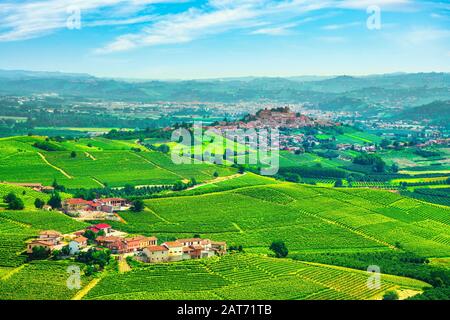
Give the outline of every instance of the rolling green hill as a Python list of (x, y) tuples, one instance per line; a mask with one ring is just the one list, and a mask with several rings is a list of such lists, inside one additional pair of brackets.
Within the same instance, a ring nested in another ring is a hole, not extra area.
[[(94, 188), (106, 185), (113, 187), (119, 187), (127, 184), (136, 185), (150, 185), (173, 184), (179, 181), (186, 180), (193, 178), (200, 182), (213, 179), (213, 173), (217, 171), (220, 176), (227, 176), (237, 172), (232, 168), (207, 164), (185, 165), (174, 165), (169, 155), (154, 151), (150, 151), (131, 141), (119, 141), (100, 138), (74, 140), (61, 142), (50, 141), (46, 142), (43, 137), (16, 137), (0, 139), (0, 181), (15, 182), (38, 182), (49, 186), (55, 178), (59, 183), (67, 188)], [(53, 145), (56, 151), (49, 151), (36, 147), (36, 143), (44, 143)], [(132, 151), (132, 148), (141, 150), (141, 152)], [(76, 157), (70, 156), (74, 150)]]

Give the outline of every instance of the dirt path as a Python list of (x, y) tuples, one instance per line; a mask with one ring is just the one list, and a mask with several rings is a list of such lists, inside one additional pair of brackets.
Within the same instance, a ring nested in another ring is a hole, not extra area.
[(73, 179), (73, 177), (71, 176), (62, 169), (50, 163), (46, 158), (41, 152), (38, 152), (38, 154), (47, 165), (58, 171), (68, 178), (69, 179)]
[(21, 271), (27, 264), (24, 264), (20, 266), (16, 268), (15, 268), (1, 278), (0, 279), (1, 280), (6, 280), (13, 276), (15, 274)]
[(86, 296), (89, 292), (91, 290), (103, 279), (101, 278), (95, 278), (88, 284), (77, 293), (72, 299), (73, 300), (82, 300), (84, 296)]
[(170, 224), (177, 224), (172, 222), (171, 222), (167, 220), (159, 215), (154, 211), (152, 209), (146, 208), (144, 211), (148, 212), (152, 214), (159, 219), (164, 222)]
[(91, 179), (99, 185), (104, 188), (106, 186), (104, 184), (94, 177), (91, 177)]
[(146, 158), (136, 153), (132, 153), (132, 154), (150, 164), (162, 170), (166, 171), (179, 177), (183, 179), (187, 179), (186, 178), (178, 174), (177, 173), (160, 166), (154, 162), (153, 162)]
[(85, 152), (86, 157), (87, 157), (93, 160), (94, 161), (98, 160), (94, 157), (94, 156), (87, 152)]
[(125, 257), (124, 256), (120, 256), (119, 259), (118, 268), (120, 273), (123, 273), (128, 272), (132, 270), (127, 261)]
[(198, 184), (187, 189), (185, 190), (192, 190), (203, 186), (217, 183), (233, 179), (243, 176), (248, 173), (244, 172), (243, 174), (236, 174), (228, 176), (220, 177), (215, 178), (215, 179), (204, 183)]

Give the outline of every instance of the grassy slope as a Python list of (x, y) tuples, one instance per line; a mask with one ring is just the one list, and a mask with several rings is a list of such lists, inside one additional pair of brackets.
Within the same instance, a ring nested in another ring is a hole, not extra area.
[(286, 259), (277, 259), (248, 254), (234, 254), (219, 258), (160, 265), (144, 265), (136, 266), (131, 272), (123, 274), (112, 273), (103, 279), (85, 298), (110, 300), (119, 299), (223, 299), (343, 299), (379, 299), (387, 290), (400, 289), (419, 291), (428, 284), (415, 280), (392, 276), (382, 276), (381, 287), (371, 290), (367, 286), (367, 273), (346, 268), (299, 262)]
[(292, 252), (312, 252), (390, 250), (399, 244), (407, 250), (430, 257), (448, 256), (450, 249), (449, 233), (450, 229), (449, 209), (427, 204), (389, 192), (365, 189), (336, 189), (304, 186), (279, 182), (264, 178), (258, 187), (245, 185), (246, 180), (256, 180), (260, 177), (253, 175), (246, 175), (237, 179), (222, 182), (215, 186), (209, 186), (188, 191), (183, 196), (146, 200), (148, 210), (140, 214), (128, 213), (121, 214), (128, 224), (115, 224), (119, 228), (134, 233), (155, 234), (163, 238), (174, 236), (190, 236), (196, 233), (218, 240), (223, 240), (231, 244), (242, 245), (250, 251), (265, 252), (267, 247), (273, 240), (280, 239), (284, 240)]
[[(198, 181), (212, 180), (214, 171), (218, 171), (221, 176), (233, 174), (235, 170), (230, 168), (205, 164), (176, 166), (172, 163), (170, 156), (157, 152), (143, 151), (139, 153), (133, 152), (131, 148), (143, 148), (133, 142), (129, 141), (114, 141), (101, 138), (87, 139), (81, 139), (77, 141), (68, 141), (60, 143), (52, 142), (64, 151), (47, 152), (34, 148), (33, 144), (37, 141), (43, 141), (43, 137), (13, 137), (0, 140), (0, 180), (12, 182), (39, 182), (49, 186), (55, 178), (61, 184), (69, 188), (94, 188), (106, 183), (110, 186), (122, 186), (128, 183), (135, 185), (172, 184), (178, 181), (189, 179), (193, 177)], [(69, 157), (73, 150), (78, 154), (76, 158)]]

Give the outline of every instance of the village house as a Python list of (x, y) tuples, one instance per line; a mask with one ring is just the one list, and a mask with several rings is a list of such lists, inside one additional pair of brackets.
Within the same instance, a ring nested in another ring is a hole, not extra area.
[(101, 223), (99, 224), (93, 225), (86, 228), (86, 230), (90, 230), (97, 234), (98, 233), (101, 231), (103, 231), (105, 235), (106, 236), (112, 233), (112, 228), (109, 224)]
[(86, 237), (80, 236), (75, 238), (71, 241), (69, 243), (70, 254), (72, 254), (72, 255), (77, 253), (82, 249), (88, 246), (88, 240)]
[(97, 244), (104, 247), (110, 249), (112, 253), (117, 254), (121, 254), (135, 252), (140, 251), (147, 247), (157, 245), (157, 237), (150, 237), (138, 236), (129, 238), (125, 238), (113, 236), (99, 236), (96, 240)]
[(38, 192), (49, 192), (54, 191), (54, 188), (50, 186), (45, 186), (39, 183), (18, 183), (4, 182), (4, 183), (12, 185), (21, 187), (30, 188)]
[(135, 252), (149, 246), (153, 246), (157, 244), (157, 239), (156, 237), (152, 237), (136, 236), (138, 237), (126, 238), (122, 239), (125, 245), (126, 251), (127, 252)]
[(127, 200), (120, 198), (113, 198), (95, 199), (91, 201), (78, 198), (71, 198), (73, 199), (68, 199), (63, 202), (63, 211), (68, 214), (79, 214), (93, 212), (102, 212), (111, 214), (117, 211), (121, 211), (129, 209), (129, 204)]
[(171, 261), (181, 261), (183, 258), (183, 246), (184, 245), (179, 242), (175, 241), (169, 241), (171, 242), (166, 242), (162, 244), (162, 245), (168, 249), (168, 260)]
[(32, 253), (34, 247), (43, 247), (50, 251), (54, 251), (53, 250), (61, 247), (62, 235), (61, 233), (53, 230), (48, 230), (40, 232), (38, 239), (34, 239), (30, 241), (27, 245), (27, 253)]
[(106, 236), (108, 237), (102, 236), (98, 236), (100, 237), (97, 237), (96, 241), (99, 246), (102, 246), (109, 249), (112, 253), (117, 254), (124, 253), (125, 249), (124, 248), (124, 243), (122, 242), (122, 238), (114, 236)]
[(164, 242), (161, 246), (151, 246), (144, 249), (143, 254), (146, 262), (154, 263), (159, 262), (172, 262), (184, 260), (208, 258), (218, 255), (222, 255), (226, 253), (226, 242), (215, 242), (208, 239), (194, 238), (188, 238), (186, 239), (178, 239), (175, 241)]
[(169, 257), (168, 255), (169, 249), (164, 246), (160, 246), (154, 245), (146, 248), (144, 248), (143, 253), (146, 258), (145, 262), (153, 263), (164, 262), (168, 262)]

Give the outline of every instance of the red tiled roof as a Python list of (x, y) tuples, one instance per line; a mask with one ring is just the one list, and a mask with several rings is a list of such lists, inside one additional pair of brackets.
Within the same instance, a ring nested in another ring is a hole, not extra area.
[(67, 199), (65, 202), (66, 204), (73, 205), (85, 204), (89, 204), (89, 201), (83, 200), (85, 199), (77, 198), (73, 198), (71, 199)]
[(52, 246), (54, 245), (51, 241), (47, 241), (35, 239), (36, 240), (32, 240), (29, 244), (36, 244), (46, 246)]
[(99, 201), (106, 201), (104, 202), (113, 201), (126, 201), (125, 199), (121, 198), (105, 198), (103, 199), (99, 199)]
[(95, 227), (98, 229), (104, 229), (111, 228), (111, 226), (109, 224), (101, 223), (94, 226)]
[(59, 236), (63, 235), (59, 232), (54, 230), (44, 230), (46, 231), (42, 231), (38, 234), (43, 235), (49, 235)]
[(180, 243), (176, 241), (171, 241), (163, 243), (163, 245), (167, 246), (168, 247), (180, 247), (184, 246)]
[(80, 243), (82, 242), (86, 242), (88, 239), (86, 237), (82, 236), (75, 238), (73, 241)]
[(97, 233), (101, 230), (99, 229), (94, 226), (90, 226), (90, 227), (85, 228), (94, 232), (95, 233)]
[(164, 251), (168, 251), (168, 249), (166, 247), (162, 246), (150, 246), (146, 248), (148, 249), (147, 250), (151, 252)]
[(188, 242), (199, 242), (203, 240), (200, 238), (187, 238), (185, 239), (177, 239), (177, 242), (185, 243)]

